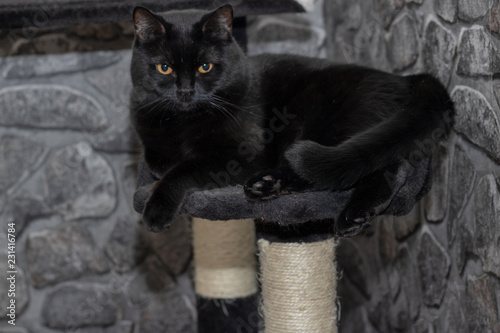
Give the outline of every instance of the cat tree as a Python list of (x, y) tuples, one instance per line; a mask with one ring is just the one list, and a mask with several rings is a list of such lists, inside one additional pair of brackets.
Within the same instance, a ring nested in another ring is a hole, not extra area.
[[(195, 276), (195, 289), (199, 297), (198, 308), (199, 333), (226, 332), (258, 332), (258, 313), (262, 311), (266, 333), (291, 333), (295, 332), (324, 333), (337, 332), (335, 248), (337, 237), (350, 236), (362, 231), (369, 223), (355, 224), (340, 221), (339, 217), (351, 198), (354, 190), (340, 191), (313, 191), (286, 195), (270, 201), (251, 202), (246, 199), (241, 185), (206, 191), (194, 192), (186, 198), (182, 211), (194, 217), (193, 225)], [(417, 161), (403, 161), (394, 174), (384, 175), (393, 194), (387, 201), (380, 205), (376, 215), (403, 215), (409, 213), (414, 205), (430, 188), (430, 158), (425, 158)], [(136, 209), (140, 211), (150, 191), (150, 186), (137, 188), (135, 199)], [(262, 310), (258, 306), (257, 274), (261, 281)], [(259, 271), (254, 255), (256, 242), (258, 246)]]

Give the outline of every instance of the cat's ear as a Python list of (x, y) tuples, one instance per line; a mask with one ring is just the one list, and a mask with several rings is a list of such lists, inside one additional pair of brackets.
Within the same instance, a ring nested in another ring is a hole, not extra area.
[(211, 13), (205, 16), (205, 20), (203, 24), (202, 30), (204, 34), (207, 34), (213, 37), (217, 37), (221, 38), (226, 39), (230, 37), (232, 32), (233, 10), (231, 5), (227, 4), (220, 7)]
[(143, 7), (135, 7), (133, 13), (133, 17), (135, 32), (136, 37), (141, 41), (145, 41), (154, 40), (160, 37), (165, 35), (165, 28), (156, 15), (155, 15), (145, 8)]

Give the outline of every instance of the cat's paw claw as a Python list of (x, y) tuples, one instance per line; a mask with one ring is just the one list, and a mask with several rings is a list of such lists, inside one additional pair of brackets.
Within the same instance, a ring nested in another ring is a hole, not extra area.
[(253, 200), (268, 200), (276, 198), (279, 194), (281, 190), (281, 180), (276, 178), (271, 175), (267, 175), (263, 176), (258, 176), (249, 180), (244, 187), (245, 193), (248, 199)]
[(350, 237), (355, 236), (363, 232), (371, 225), (371, 221), (376, 217), (375, 211), (367, 211), (362, 214), (358, 213), (354, 215), (352, 211), (346, 211), (338, 220), (335, 225), (335, 230), (337, 235), (341, 237)]
[(355, 213), (351, 211), (347, 211), (345, 216), (347, 221), (351, 221), (357, 224), (362, 224), (368, 222), (369, 222), (374, 219), (376, 215), (374, 211), (367, 211), (361, 214), (358, 212)]
[(364, 222), (366, 223), (356, 224), (350, 224), (338, 223), (335, 227), (335, 232), (337, 236), (342, 237), (353, 237), (358, 235), (362, 233), (372, 225), (368, 222)]
[(275, 180), (273, 176), (272, 175), (269, 175), (262, 177), (263, 180), (267, 182), (274, 182)]

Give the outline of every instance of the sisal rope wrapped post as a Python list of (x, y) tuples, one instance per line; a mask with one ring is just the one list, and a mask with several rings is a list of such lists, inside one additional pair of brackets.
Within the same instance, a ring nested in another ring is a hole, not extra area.
[(335, 238), (329, 238), (325, 240), (309, 242), (272, 242), (266, 239), (259, 239), (258, 243), (260, 256), (262, 292), (265, 326), (265, 333), (337, 333), (336, 288), (335, 245)]
[(210, 221), (194, 217), (192, 226), (195, 274), (194, 273), (195, 290), (198, 297), (198, 319), (199, 333), (230, 332), (244, 332), (253, 333), (258, 331), (258, 305), (256, 271), (256, 260), (255, 256), (256, 248), (255, 225), (253, 220)]

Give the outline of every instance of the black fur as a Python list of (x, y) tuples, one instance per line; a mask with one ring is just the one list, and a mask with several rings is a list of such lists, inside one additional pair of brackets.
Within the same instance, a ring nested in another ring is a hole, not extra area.
[[(342, 217), (348, 221), (366, 221), (378, 214), (377, 207), (395, 194), (380, 177), (387, 171), (395, 170), (402, 159), (412, 159), (412, 154), (431, 154), (438, 141), (444, 138), (452, 125), (453, 105), (444, 87), (434, 78), (426, 74), (402, 77), (358, 66), (338, 66), (327, 60), (288, 55), (263, 55), (246, 58), (231, 36), (232, 8), (226, 5), (212, 12), (194, 10), (153, 14), (143, 8), (136, 8), (134, 15), (136, 34), (131, 71), (134, 87), (131, 99), (131, 118), (144, 146), (144, 158), (156, 182), (143, 212), (144, 221), (152, 231), (159, 231), (168, 226), (178, 213), (185, 196), (192, 190), (245, 183), (245, 190), (250, 200), (268, 200), (283, 194), (310, 189), (325, 189), (338, 190), (356, 187), (356, 193)], [(167, 64), (175, 70), (172, 75), (162, 75), (154, 68), (158, 64)], [(210, 73), (202, 74), (196, 70), (202, 63), (214, 63)]]

